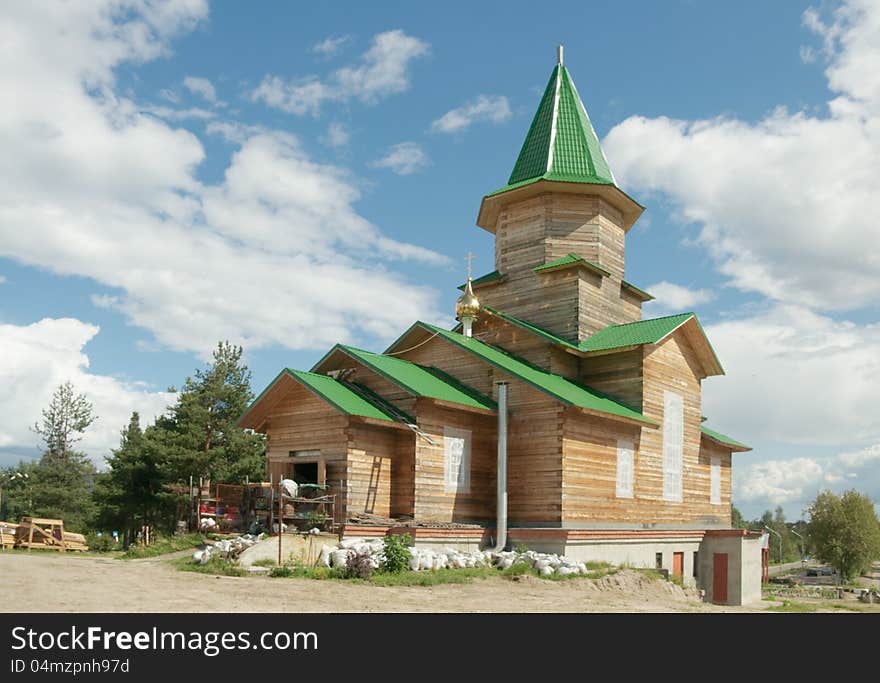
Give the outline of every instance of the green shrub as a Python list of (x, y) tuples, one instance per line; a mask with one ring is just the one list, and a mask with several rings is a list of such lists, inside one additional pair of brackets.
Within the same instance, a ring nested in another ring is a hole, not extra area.
[(387, 573), (399, 573), (407, 570), (409, 566), (410, 554), (408, 547), (412, 540), (410, 534), (391, 534), (384, 539), (383, 559), (380, 565), (380, 571)]
[(97, 552), (107, 552), (120, 549), (120, 545), (114, 542), (111, 534), (103, 534), (99, 536), (93, 532), (86, 536), (87, 545), (90, 551)]

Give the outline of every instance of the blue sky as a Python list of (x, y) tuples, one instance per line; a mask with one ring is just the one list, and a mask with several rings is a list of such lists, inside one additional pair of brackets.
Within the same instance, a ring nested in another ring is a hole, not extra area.
[(37, 3), (0, 10), (0, 21), (18, 49), (0, 71), (6, 91), (21, 95), (0, 123), (0, 137), (10, 150), (0, 174), (0, 340), (7, 349), (0, 400), (0, 465), (38, 454), (28, 429), (56, 383), (70, 377), (94, 399), (102, 418), (84, 445), (99, 460), (133, 408), (154, 415), (221, 337), (244, 343), (257, 392), (284, 366), (309, 368), (335, 340), (379, 349), (416, 318), (448, 322), (470, 250), (477, 274), (494, 269), (492, 237), (474, 225), (480, 198), (506, 181), (554, 62), (558, 42), (620, 184), (648, 208), (627, 239), (627, 279), (659, 295), (646, 316), (696, 309), (729, 373), (705, 383), (704, 410), (713, 426), (755, 446), (755, 452), (737, 457), (735, 502), (750, 516), (780, 502), (794, 518), (819, 488), (858, 485), (879, 498), (880, 425), (870, 402), (880, 375), (877, 296), (880, 292), (877, 228), (860, 207), (880, 188), (876, 161), (880, 145), (880, 77), (869, 65), (880, 56), (880, 7), (868, 0), (834, 3), (561, 2), (544, 9), (532, 3), (254, 3), (245, 5), (132, 1), (63, 9)]

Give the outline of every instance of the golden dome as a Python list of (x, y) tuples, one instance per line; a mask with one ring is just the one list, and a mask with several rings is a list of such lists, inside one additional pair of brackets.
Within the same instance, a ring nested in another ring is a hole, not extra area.
[(471, 318), (476, 318), (481, 308), (480, 304), (472, 289), (471, 278), (468, 277), (464, 293), (457, 301), (455, 307), (456, 317), (459, 321), (466, 317)]

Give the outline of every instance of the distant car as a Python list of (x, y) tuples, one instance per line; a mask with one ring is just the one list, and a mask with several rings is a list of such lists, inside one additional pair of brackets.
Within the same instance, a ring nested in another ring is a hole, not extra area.
[(834, 572), (832, 568), (830, 567), (821, 567), (820, 570), (820, 575), (823, 576), (833, 576)]
[(806, 576), (811, 577), (817, 577), (821, 574), (819, 574), (819, 570), (816, 568), (808, 568), (806, 571)]

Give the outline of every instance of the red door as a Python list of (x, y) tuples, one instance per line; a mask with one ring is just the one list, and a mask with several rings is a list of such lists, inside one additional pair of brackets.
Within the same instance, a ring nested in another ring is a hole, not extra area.
[(673, 576), (683, 577), (684, 571), (684, 552), (673, 552)]
[(728, 553), (714, 553), (713, 560), (713, 602), (718, 603), (726, 604), (728, 599)]

